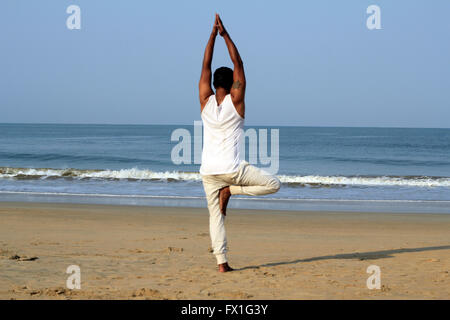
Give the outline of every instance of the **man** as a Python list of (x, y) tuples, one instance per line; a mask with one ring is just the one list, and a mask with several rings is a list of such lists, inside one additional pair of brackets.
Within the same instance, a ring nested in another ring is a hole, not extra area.
[[(243, 63), (237, 49), (223, 25), (220, 17), (216, 14), (212, 32), (205, 50), (201, 76), (199, 84), (199, 94), (204, 133), (203, 142), (202, 163), (200, 168), (210, 216), (210, 233), (213, 251), (216, 257), (220, 273), (234, 270), (228, 264), (226, 255), (227, 247), (227, 242), (224, 224), (227, 205), (231, 195), (263, 195), (277, 192), (280, 187), (280, 181), (275, 177), (270, 175), (240, 159), (240, 145), (243, 134), (245, 111), (245, 104), (244, 100), (246, 84)], [(235, 70), (225, 67), (218, 68), (214, 73), (213, 85), (215, 89), (215, 94), (211, 87), (211, 65), (215, 41), (218, 32), (224, 39)]]

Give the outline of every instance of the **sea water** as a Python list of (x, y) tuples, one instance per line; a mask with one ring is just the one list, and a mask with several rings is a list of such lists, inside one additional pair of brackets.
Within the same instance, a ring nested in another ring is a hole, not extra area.
[[(206, 206), (198, 163), (175, 165), (171, 158), (171, 151), (178, 142), (171, 140), (171, 134), (180, 127), (194, 133), (194, 126), (148, 125), (79, 125), (57, 124), (0, 124), (0, 201), (35, 201), (131, 204)], [(279, 170), (277, 174), (282, 183), (279, 193), (256, 198), (240, 196), (232, 200), (231, 207), (254, 208), (341, 210), (376, 211), (450, 212), (450, 129), (381, 128), (307, 127), (263, 127), (279, 130)]]

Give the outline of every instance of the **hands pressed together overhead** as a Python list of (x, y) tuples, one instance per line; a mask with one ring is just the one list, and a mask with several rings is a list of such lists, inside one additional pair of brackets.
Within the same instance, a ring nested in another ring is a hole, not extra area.
[(216, 12), (215, 17), (215, 19), (213, 27), (213, 34), (216, 35), (217, 35), (218, 32), (223, 38), (227, 32), (221, 20), (219, 15)]

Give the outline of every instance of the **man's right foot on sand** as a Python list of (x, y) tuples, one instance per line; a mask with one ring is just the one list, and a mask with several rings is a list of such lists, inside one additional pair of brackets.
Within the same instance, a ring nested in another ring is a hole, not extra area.
[(220, 189), (219, 194), (219, 205), (221, 213), (225, 216), (226, 216), (226, 211), (228, 202), (231, 196), (231, 194), (229, 186)]
[(225, 263), (217, 265), (219, 266), (219, 272), (227, 272), (235, 270), (231, 268), (228, 264), (229, 263)]

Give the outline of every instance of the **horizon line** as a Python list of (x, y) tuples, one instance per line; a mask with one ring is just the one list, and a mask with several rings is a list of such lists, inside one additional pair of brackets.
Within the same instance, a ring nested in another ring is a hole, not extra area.
[[(172, 124), (140, 123), (75, 123), (53, 122), (0, 122), (0, 125), (93, 125), (132, 126), (176, 126), (176, 125), (183, 126), (191, 126), (194, 124), (176, 123)], [(450, 129), (450, 127), (420, 127), (398, 126), (356, 126), (334, 125), (276, 125), (254, 124), (248, 124), (244, 126), (269, 127), (292, 127), (315, 128), (365, 128), (406, 129)], [(196, 121), (202, 121), (200, 120), (193, 120)]]

